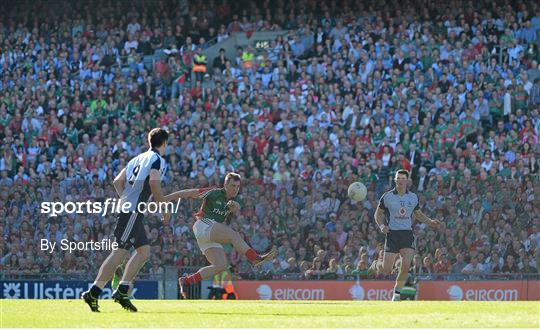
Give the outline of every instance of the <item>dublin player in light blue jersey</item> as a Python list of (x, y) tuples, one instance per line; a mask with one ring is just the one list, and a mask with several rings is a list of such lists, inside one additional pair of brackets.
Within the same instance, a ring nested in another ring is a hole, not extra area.
[(432, 227), (438, 227), (441, 223), (440, 221), (431, 219), (420, 210), (419, 199), (417, 195), (407, 189), (409, 178), (409, 171), (402, 169), (396, 172), (395, 179), (396, 184), (395, 188), (384, 193), (380, 199), (378, 206), (375, 212), (375, 222), (382, 233), (386, 235), (384, 255), (382, 263), (378, 262), (373, 263), (370, 272), (375, 272), (389, 274), (393, 267), (397, 256), (399, 255), (401, 259), (401, 266), (396, 281), (392, 300), (396, 301), (400, 300), (400, 292), (406, 281), (411, 262), (416, 248), (416, 244), (412, 226), (413, 217), (418, 220), (427, 224)]
[[(114, 232), (118, 246), (118, 250), (113, 250), (101, 266), (96, 279), (91, 288), (82, 294), (82, 298), (90, 307), (93, 312), (99, 312), (98, 299), (104, 287), (113, 276), (117, 268), (123, 261), (133, 246), (135, 253), (129, 258), (118, 286), (112, 296), (113, 300), (129, 311), (136, 312), (137, 308), (131, 303), (128, 293), (133, 285), (133, 281), (140, 269), (149, 258), (150, 248), (144, 227), (143, 220), (144, 214), (139, 212), (138, 204), (142, 202), (149, 202), (152, 195), (155, 202), (167, 202), (171, 200), (171, 195), (164, 196), (160, 185), (165, 173), (165, 161), (161, 156), (167, 146), (168, 132), (160, 128), (155, 128), (149, 132), (148, 137), (150, 149), (134, 158), (120, 172), (114, 180), (113, 185), (121, 200), (122, 205), (132, 205), (125, 213), (120, 213)], [(166, 225), (170, 217), (170, 213), (164, 213), (163, 220)]]

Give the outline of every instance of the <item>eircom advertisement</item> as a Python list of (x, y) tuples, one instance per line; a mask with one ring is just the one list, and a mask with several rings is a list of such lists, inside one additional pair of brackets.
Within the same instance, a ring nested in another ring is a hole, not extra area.
[[(281, 300), (391, 300), (394, 282), (387, 281), (261, 281), (236, 281), (235, 286), (240, 299)], [(540, 300), (540, 281), (525, 281), (425, 281), (419, 283), (417, 300), (494, 301)]]
[(389, 281), (367, 282), (333, 281), (238, 281), (234, 283), (240, 299), (282, 300), (388, 300), (392, 297), (393, 291), (393, 283)]
[(540, 281), (535, 281), (521, 280), (519, 281), (429, 281), (421, 282), (419, 290), (419, 299), (424, 300), (483, 301), (507, 301), (528, 300), (533, 301), (540, 300)]
[[(0, 299), (77, 299), (81, 297), (82, 292), (88, 290), (92, 283), (87, 281), (72, 281), (68, 280), (64, 281), (25, 281), (11, 280), (9, 281), (0, 281)], [(139, 299), (158, 299), (158, 281), (137, 281), (131, 293), (134, 298)], [(101, 298), (110, 300), (112, 293), (110, 286), (104, 288)]]

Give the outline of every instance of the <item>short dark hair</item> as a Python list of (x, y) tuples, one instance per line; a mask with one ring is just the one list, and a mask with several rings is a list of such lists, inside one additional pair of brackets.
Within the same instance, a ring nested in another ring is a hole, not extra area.
[(239, 181), (241, 181), (241, 175), (234, 172), (228, 172), (225, 178), (225, 182), (226, 182), (230, 180)]
[(404, 169), (400, 169), (396, 172), (396, 176), (400, 174), (408, 176), (406, 177), (409, 178), (409, 171), (408, 171)]
[(152, 148), (158, 148), (162, 146), (163, 144), (167, 142), (169, 135), (169, 134), (165, 129), (159, 128), (154, 128), (149, 132), (148, 136), (148, 140), (151, 147)]

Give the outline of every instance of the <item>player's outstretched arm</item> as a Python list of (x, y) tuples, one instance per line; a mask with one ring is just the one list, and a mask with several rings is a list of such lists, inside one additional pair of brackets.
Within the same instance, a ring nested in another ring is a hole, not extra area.
[(204, 196), (207, 191), (207, 189), (185, 189), (170, 194), (164, 197), (167, 201), (177, 201), (178, 199), (185, 198), (198, 199), (204, 197)]
[(417, 211), (416, 209), (413, 213), (414, 218), (432, 227), (437, 227), (442, 223), (441, 221), (432, 219), (426, 216), (422, 211), (418, 209)]
[(126, 179), (126, 170), (127, 169), (123, 168), (113, 181), (113, 185), (119, 197), (121, 197), (124, 187)]

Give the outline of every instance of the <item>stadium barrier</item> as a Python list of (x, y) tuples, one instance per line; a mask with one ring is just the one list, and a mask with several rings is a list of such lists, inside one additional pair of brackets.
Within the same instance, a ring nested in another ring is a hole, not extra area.
[[(360, 280), (343, 281), (329, 280), (234, 280), (234, 287), (239, 299), (288, 300), (389, 300), (393, 292), (394, 280)], [(482, 279), (470, 280), (464, 278), (451, 280), (433, 279), (420, 279), (416, 299), (421, 300), (506, 300), (510, 301), (521, 300), (540, 301), (540, 282), (538, 274), (513, 274), (512, 279), (503, 280), (495, 277), (491, 280)], [(88, 274), (54, 274), (37, 274), (0, 279), (0, 299), (78, 299), (81, 293), (89, 288), (92, 282)], [(179, 270), (175, 267), (165, 267), (165, 273), (161, 276), (141, 275), (142, 279), (137, 280), (132, 293), (135, 299), (179, 299), (177, 280)], [(190, 299), (209, 299), (212, 281), (207, 280), (190, 287), (189, 294)], [(101, 298), (109, 299), (112, 293), (109, 285), (105, 288)]]
[[(57, 280), (0, 280), (0, 299), (76, 299), (80, 298), (82, 293), (91, 287), (93, 281)], [(163, 297), (163, 290), (160, 281), (152, 280), (141, 280), (136, 282), (131, 294), (136, 299), (157, 299)], [(105, 299), (110, 299), (112, 294), (111, 285), (106, 285), (100, 298)]]
[[(43, 273), (21, 274), (12, 274), (0, 273), (0, 299), (73, 299), (80, 298), (81, 293), (89, 288), (93, 282), (97, 274), (93, 273)], [(178, 289), (178, 279), (179, 271), (177, 267), (173, 266), (163, 266), (164, 272), (160, 274), (139, 274), (134, 287), (131, 292), (135, 299), (171, 299), (175, 300), (179, 298)], [(109, 283), (104, 289), (100, 298), (105, 299), (110, 299), (112, 292)]]
[[(241, 280), (234, 283), (240, 299), (249, 300), (390, 300), (393, 293), (394, 281), (245, 281)], [(417, 300), (497, 300), (513, 300), (540, 300), (540, 280), (514, 280), (512, 281), (428, 281), (420, 282), (417, 293)]]

